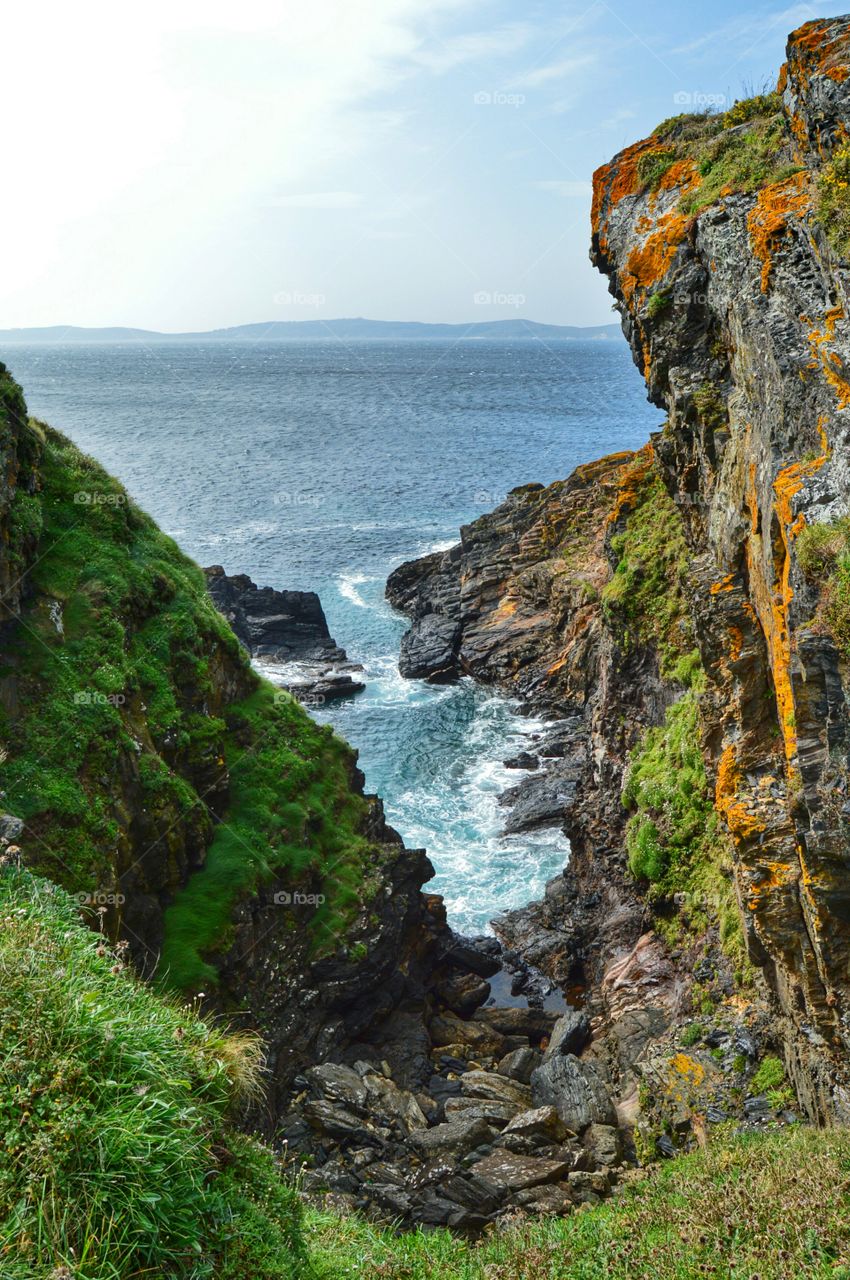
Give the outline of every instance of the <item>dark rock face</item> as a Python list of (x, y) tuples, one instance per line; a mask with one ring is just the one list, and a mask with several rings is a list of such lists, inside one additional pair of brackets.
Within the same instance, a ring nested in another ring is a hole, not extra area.
[[(717, 804), (735, 845), (735, 877), (751, 960), (764, 971), (786, 1020), (783, 1054), (809, 1114), (822, 1119), (850, 1119), (850, 1081), (845, 1070), (850, 999), (847, 969), (850, 834), (841, 806), (849, 790), (846, 677), (832, 637), (817, 619), (818, 598), (797, 556), (800, 534), (807, 525), (829, 523), (849, 512), (850, 405), (847, 271), (818, 222), (817, 185), (850, 121), (850, 21), (845, 17), (809, 23), (791, 35), (779, 84), (790, 152), (799, 170), (754, 193), (722, 197), (695, 217), (681, 217), (679, 201), (697, 179), (684, 162), (656, 195), (640, 188), (635, 165), (652, 140), (630, 147), (594, 175), (593, 260), (606, 275), (652, 401), (668, 410), (669, 423), (654, 445), (666, 486), (683, 511), (692, 562), (692, 610), (709, 684), (702, 706), (706, 752), (716, 788)], [(669, 303), (661, 320), (651, 318), (648, 297), (660, 289)]]
[(246, 575), (227, 575), (220, 565), (205, 569), (210, 596), (252, 658), (286, 668), (297, 667), (287, 672), (281, 683), (299, 696), (315, 700), (349, 696), (366, 687), (358, 677), (364, 671), (361, 665), (348, 662), (346, 653), (331, 637), (319, 598), (314, 592), (280, 591), (270, 587), (259, 587)]

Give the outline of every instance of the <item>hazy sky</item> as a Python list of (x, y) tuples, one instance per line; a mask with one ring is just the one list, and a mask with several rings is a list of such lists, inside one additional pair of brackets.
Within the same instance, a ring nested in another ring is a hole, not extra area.
[(34, 0), (4, 10), (1, 98), (4, 127), (3, 257), (0, 325), (129, 324), (177, 331), (261, 320), (365, 315), (373, 318), (465, 321), (518, 315), (556, 323), (605, 323), (612, 319), (607, 291), (587, 262), (590, 178), (594, 168), (670, 114), (737, 96), (776, 76), (788, 30), (824, 12), (821, 6), (621, 0), (588, 4), (566, 0), (172, 0), (133, 5), (86, 0), (73, 4)]

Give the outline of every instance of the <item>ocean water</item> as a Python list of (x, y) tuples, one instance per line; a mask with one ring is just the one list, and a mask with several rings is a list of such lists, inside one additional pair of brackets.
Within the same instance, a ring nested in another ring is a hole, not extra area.
[(566, 840), (557, 829), (505, 838), (498, 794), (521, 776), (501, 765), (540, 728), (510, 701), (465, 680), (455, 686), (433, 687), (400, 679), (395, 663), (405, 623), (383, 601), (384, 581), (396, 564), (456, 541), (459, 526), (496, 506), (514, 485), (563, 478), (577, 465), (614, 450), (640, 446), (659, 424), (624, 342), (368, 342), (351, 345), (330, 341), (289, 344), (70, 345), (11, 347), (0, 354), (24, 387), (31, 412), (61, 429), (123, 481), (136, 500), (199, 562), (249, 574), (261, 585), (319, 591), (334, 638), (367, 668), (367, 692), (318, 712), (358, 748), (369, 788), (383, 795), (388, 817), (410, 846), (427, 847), (437, 873), (429, 888), (445, 895), (451, 922), (463, 931), (486, 931), (494, 914), (532, 899), (569, 858)]

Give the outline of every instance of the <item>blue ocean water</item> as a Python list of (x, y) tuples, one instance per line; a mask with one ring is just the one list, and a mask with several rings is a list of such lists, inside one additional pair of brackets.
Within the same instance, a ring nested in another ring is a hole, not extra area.
[(382, 599), (386, 576), (402, 561), (456, 541), (458, 527), (495, 506), (517, 484), (563, 478), (577, 465), (614, 450), (640, 446), (659, 424), (624, 342), (367, 342), (349, 345), (330, 341), (289, 344), (70, 345), (11, 347), (0, 354), (23, 386), (32, 412), (62, 430), (121, 479), (138, 502), (199, 562), (249, 574), (260, 584), (319, 591), (335, 639), (367, 667), (367, 692), (321, 712), (358, 748), (369, 788), (383, 795), (389, 819), (411, 846), (426, 846), (438, 873), (429, 887), (445, 895), (451, 921), (460, 929), (481, 931), (499, 910), (529, 901), (568, 860), (567, 842), (557, 830), (504, 838), (498, 793), (518, 778), (501, 765), (537, 727), (509, 701), (468, 682), (437, 688), (399, 678), (395, 661), (405, 624)]

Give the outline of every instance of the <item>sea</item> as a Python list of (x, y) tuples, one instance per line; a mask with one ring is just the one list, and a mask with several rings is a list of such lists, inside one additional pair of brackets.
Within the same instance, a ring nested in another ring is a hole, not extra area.
[(249, 575), (260, 585), (319, 592), (335, 641), (366, 667), (366, 692), (315, 711), (358, 749), (368, 788), (382, 795), (388, 818), (410, 847), (426, 847), (437, 874), (427, 888), (444, 895), (451, 924), (465, 933), (488, 932), (494, 915), (535, 898), (569, 859), (568, 843), (558, 828), (506, 837), (499, 794), (521, 776), (503, 766), (542, 727), (513, 701), (468, 680), (437, 687), (399, 677), (396, 657), (406, 622), (384, 601), (385, 578), (399, 563), (455, 543), (460, 526), (498, 505), (515, 485), (565, 478), (575, 466), (616, 450), (640, 447), (662, 419), (649, 403), (625, 341), (363, 341), (330, 340), (283, 343), (57, 344), (7, 347), (0, 356), (23, 386), (31, 412), (64, 432), (123, 482), (131, 494), (197, 562)]

